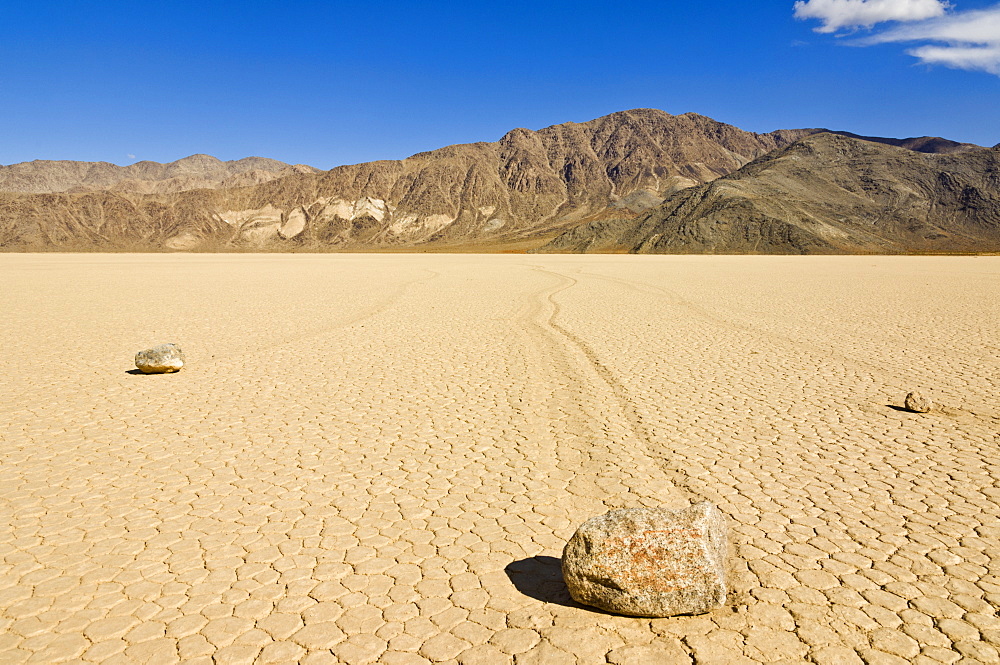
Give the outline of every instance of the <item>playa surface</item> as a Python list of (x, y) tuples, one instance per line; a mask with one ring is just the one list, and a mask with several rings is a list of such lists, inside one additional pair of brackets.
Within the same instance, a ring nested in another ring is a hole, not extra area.
[[(0, 262), (0, 662), (385, 663), (1000, 663), (1000, 405), (1000, 257), (714, 257), (393, 255), (6, 255)], [(702, 497), (717, 503), (730, 520), (733, 566), (730, 606), (706, 615), (653, 620), (613, 616), (573, 604), (561, 581), (558, 557), (576, 525), (619, 506), (683, 505)], [(135, 351), (164, 342), (180, 343), (189, 363), (179, 374), (130, 374)], [(931, 395), (941, 408), (927, 415), (900, 411), (904, 395), (914, 388)]]

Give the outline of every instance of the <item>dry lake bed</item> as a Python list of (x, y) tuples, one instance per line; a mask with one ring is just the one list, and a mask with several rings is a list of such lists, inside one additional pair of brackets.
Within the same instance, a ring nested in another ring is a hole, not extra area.
[[(0, 267), (0, 663), (81, 661), (115, 663), (760, 663), (1000, 663), (1000, 257), (718, 257), (398, 255), (4, 255)], [(649, 620), (608, 615), (572, 603), (561, 580), (558, 556), (578, 524), (611, 508), (686, 504), (699, 498), (714, 501), (728, 517), (732, 541), (732, 590), (727, 608), (699, 616)], [(166, 341), (182, 345), (188, 365), (176, 375), (131, 373), (135, 351)], [(927, 415), (901, 411), (904, 395), (918, 388), (939, 405)]]

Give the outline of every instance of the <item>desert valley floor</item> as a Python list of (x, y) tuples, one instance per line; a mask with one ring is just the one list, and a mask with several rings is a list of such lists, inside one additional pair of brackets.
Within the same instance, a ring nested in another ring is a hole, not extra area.
[[(1000, 257), (681, 257), (497, 255), (5, 255), (0, 263), (0, 662), (214, 663), (766, 663), (1000, 663)], [(573, 604), (560, 578), (560, 550), (580, 522), (613, 508), (684, 504), (704, 497), (720, 505), (731, 526), (732, 587), (728, 607), (706, 615), (654, 620), (614, 616)], [(166, 341), (182, 345), (188, 365), (176, 375), (130, 373), (135, 351)], [(927, 415), (900, 411), (904, 395), (915, 388), (931, 395), (940, 407)]]

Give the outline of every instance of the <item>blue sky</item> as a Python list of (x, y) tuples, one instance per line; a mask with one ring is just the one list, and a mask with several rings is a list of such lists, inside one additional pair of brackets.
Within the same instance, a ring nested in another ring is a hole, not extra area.
[[(288, 0), (261, 6), (243, 2), (0, 2), (0, 164), (48, 158), (128, 163), (140, 160), (170, 161), (198, 152), (228, 159), (257, 155), (324, 168), (377, 159), (395, 159), (454, 143), (495, 140), (514, 127), (538, 128), (567, 121), (583, 121), (626, 108), (653, 107), (677, 114), (692, 111), (753, 131), (801, 127), (824, 127), (885, 136), (935, 135), (987, 145), (1000, 143), (1000, 70), (927, 50), (956, 44), (954, 35), (938, 28), (942, 12), (953, 18), (1000, 10), (998, 2), (922, 0), (808, 0), (796, 8), (792, 0), (613, 2), (314, 2)], [(855, 16), (872, 2), (889, 8), (926, 11), (897, 22)], [(990, 32), (988, 48), (1000, 48), (1000, 36), (980, 20), (980, 31)]]

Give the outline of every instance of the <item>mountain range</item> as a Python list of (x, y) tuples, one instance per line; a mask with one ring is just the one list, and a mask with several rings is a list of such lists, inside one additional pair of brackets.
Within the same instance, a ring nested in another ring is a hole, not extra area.
[(540, 251), (663, 253), (763, 253), (770, 254), (952, 252), (997, 251), (1000, 247), (1000, 148), (924, 153), (869, 140), (861, 140), (832, 133), (819, 133), (805, 138), (714, 181), (678, 193), (636, 219), (596, 221), (576, 227), (543, 246)]
[(514, 129), (495, 142), (455, 145), (393, 161), (377, 161), (323, 171), (255, 157), (226, 163), (201, 154), (168, 164), (144, 162), (127, 167), (77, 162), (33, 162), (0, 168), (0, 249), (208, 250), (406, 250), (798, 253), (1000, 251), (1000, 148), (989, 149), (933, 137), (906, 139), (875, 138), (818, 129), (795, 129), (756, 134), (692, 113), (674, 116), (654, 109), (635, 109), (580, 123), (567, 123), (538, 130)]
[(143, 161), (124, 167), (105, 162), (88, 162), (61, 160), (38, 160), (10, 165), (0, 165), (0, 192), (33, 193), (73, 193), (108, 190), (125, 193), (162, 194), (204, 188), (224, 188), (254, 185), (296, 173), (317, 173), (319, 169), (303, 165), (291, 165), (272, 159), (253, 157), (225, 162), (209, 155), (197, 154), (166, 164), (149, 161)]

